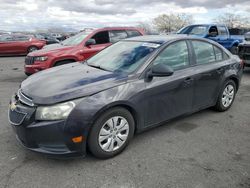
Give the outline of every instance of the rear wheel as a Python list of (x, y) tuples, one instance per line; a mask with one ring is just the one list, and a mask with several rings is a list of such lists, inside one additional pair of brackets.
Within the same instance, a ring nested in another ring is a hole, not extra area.
[(76, 61), (68, 60), (64, 60), (62, 61), (56, 62), (54, 66), (59, 66), (71, 63), (75, 62)]
[(34, 46), (32, 46), (28, 48), (28, 53), (38, 50), (38, 47)]
[(88, 141), (88, 145), (90, 150), (93, 155), (99, 158), (109, 158), (114, 156), (118, 154), (124, 150), (133, 136), (135, 127), (134, 119), (130, 112), (123, 108), (117, 107), (109, 110), (99, 117), (96, 122), (95, 122), (89, 135)]
[(220, 93), (219, 97), (216, 104), (215, 109), (222, 112), (228, 110), (231, 106), (232, 105), (235, 98), (236, 90), (236, 85), (234, 81), (233, 80), (230, 80), (226, 81), (221, 92)]

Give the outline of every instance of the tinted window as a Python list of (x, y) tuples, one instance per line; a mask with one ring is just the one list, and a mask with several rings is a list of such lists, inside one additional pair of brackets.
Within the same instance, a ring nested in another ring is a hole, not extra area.
[(187, 45), (185, 41), (179, 41), (181, 42), (176, 42), (172, 44), (171, 44), (164, 50), (160, 53), (154, 61), (154, 65), (155, 64), (163, 63), (171, 67), (175, 70), (183, 68), (189, 65), (189, 58)]
[(97, 45), (98, 44), (102, 44), (109, 43), (109, 35), (108, 31), (104, 31), (100, 32), (96, 34), (91, 38), (94, 39), (95, 39)]
[(31, 37), (25, 36), (15, 36), (14, 39), (16, 41), (28, 41), (30, 38)]
[(115, 31), (111, 31), (109, 32), (110, 36), (110, 42), (113, 43), (114, 43), (122, 39), (124, 39), (128, 37), (127, 33), (125, 31), (119, 30), (113, 30)]
[(222, 50), (215, 46), (214, 45), (214, 50), (216, 61), (219, 61), (223, 60), (223, 55)]
[(127, 32), (129, 37), (141, 36), (141, 35), (138, 31), (134, 30), (128, 30), (125, 32)]
[(197, 64), (202, 64), (211, 63), (216, 61), (214, 52), (213, 45), (209, 43), (201, 41), (192, 41), (192, 42), (194, 49), (196, 57), (196, 60)]
[(226, 27), (222, 26), (218, 26), (219, 35), (227, 35), (228, 33)]
[(13, 41), (13, 37), (9, 35), (2, 35), (4, 36), (0, 36), (0, 41), (2, 42)]

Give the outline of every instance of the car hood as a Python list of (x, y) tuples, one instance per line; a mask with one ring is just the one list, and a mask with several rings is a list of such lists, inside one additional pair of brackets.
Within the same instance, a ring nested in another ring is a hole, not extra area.
[(53, 68), (37, 73), (31, 76), (22, 82), (21, 87), (21, 92), (28, 97), (32, 99), (33, 103), (38, 104), (52, 104), (65, 101), (87, 96), (92, 95), (99, 92), (122, 84), (126, 83), (128, 76), (127, 74), (116, 73), (105, 71), (95, 68), (89, 66), (85, 64), (79, 63), (73, 63)]
[(47, 45), (43, 48), (39, 50), (29, 53), (28, 56), (39, 56), (44, 55), (50, 53), (55, 53), (64, 51), (74, 49), (75, 46), (64, 46), (60, 44), (50, 44), (52, 45)]

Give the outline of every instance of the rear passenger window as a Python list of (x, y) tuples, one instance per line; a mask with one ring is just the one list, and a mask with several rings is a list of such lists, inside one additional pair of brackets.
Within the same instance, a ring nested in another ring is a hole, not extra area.
[(13, 40), (18, 41), (27, 41), (31, 38), (30, 37), (26, 36), (15, 36), (15, 39)]
[(214, 51), (213, 45), (209, 43), (201, 41), (192, 41), (192, 42), (194, 49), (196, 57), (196, 60), (197, 64), (204, 64), (211, 63), (216, 61), (216, 59)]
[(222, 50), (215, 46), (214, 45), (214, 50), (216, 61), (222, 61), (223, 59), (223, 57)]
[(110, 38), (110, 42), (113, 43), (114, 43), (122, 39), (124, 39), (128, 37), (128, 33), (127, 35), (126, 31), (120, 30), (114, 30), (109, 32)]
[(128, 33), (128, 37), (132, 37), (141, 36), (141, 35), (138, 31), (134, 30), (127, 30), (126, 32)]
[(189, 57), (187, 45), (185, 41), (180, 41), (172, 44), (171, 44), (158, 55), (154, 61), (154, 65), (161, 63), (165, 64), (171, 67), (175, 70), (176, 70), (187, 67), (189, 64)]
[(102, 31), (104, 32), (100, 32), (96, 34), (91, 38), (94, 39), (95, 39), (97, 45), (98, 44), (102, 44), (109, 43), (109, 35), (108, 31)]

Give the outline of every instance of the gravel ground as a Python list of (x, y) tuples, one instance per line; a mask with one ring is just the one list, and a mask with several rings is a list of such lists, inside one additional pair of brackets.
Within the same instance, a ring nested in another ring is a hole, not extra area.
[(178, 188), (229, 188), (233, 187), (246, 188), (250, 188), (250, 69), (245, 70), (241, 86), (233, 106), (229, 111), (222, 113), (215, 112), (211, 110), (205, 110), (187, 117), (176, 120), (164, 125), (136, 135), (126, 150), (120, 155), (112, 159), (106, 160), (99, 160), (89, 155), (84, 158), (61, 160), (51, 159), (39, 154), (28, 151), (20, 146), (16, 140), (13, 132), (8, 122), (7, 113), (8, 102), (12, 94), (16, 91), (20, 84), (26, 77), (23, 72), (23, 67), (24, 57), (1, 57), (0, 62), (0, 168), (0, 187), (19, 187), (28, 188), (43, 187), (54, 188), (58, 187), (63, 188), (87, 187), (92, 188), (98, 187), (107, 188), (109, 187), (114, 188), (159, 188), (163, 187)]

